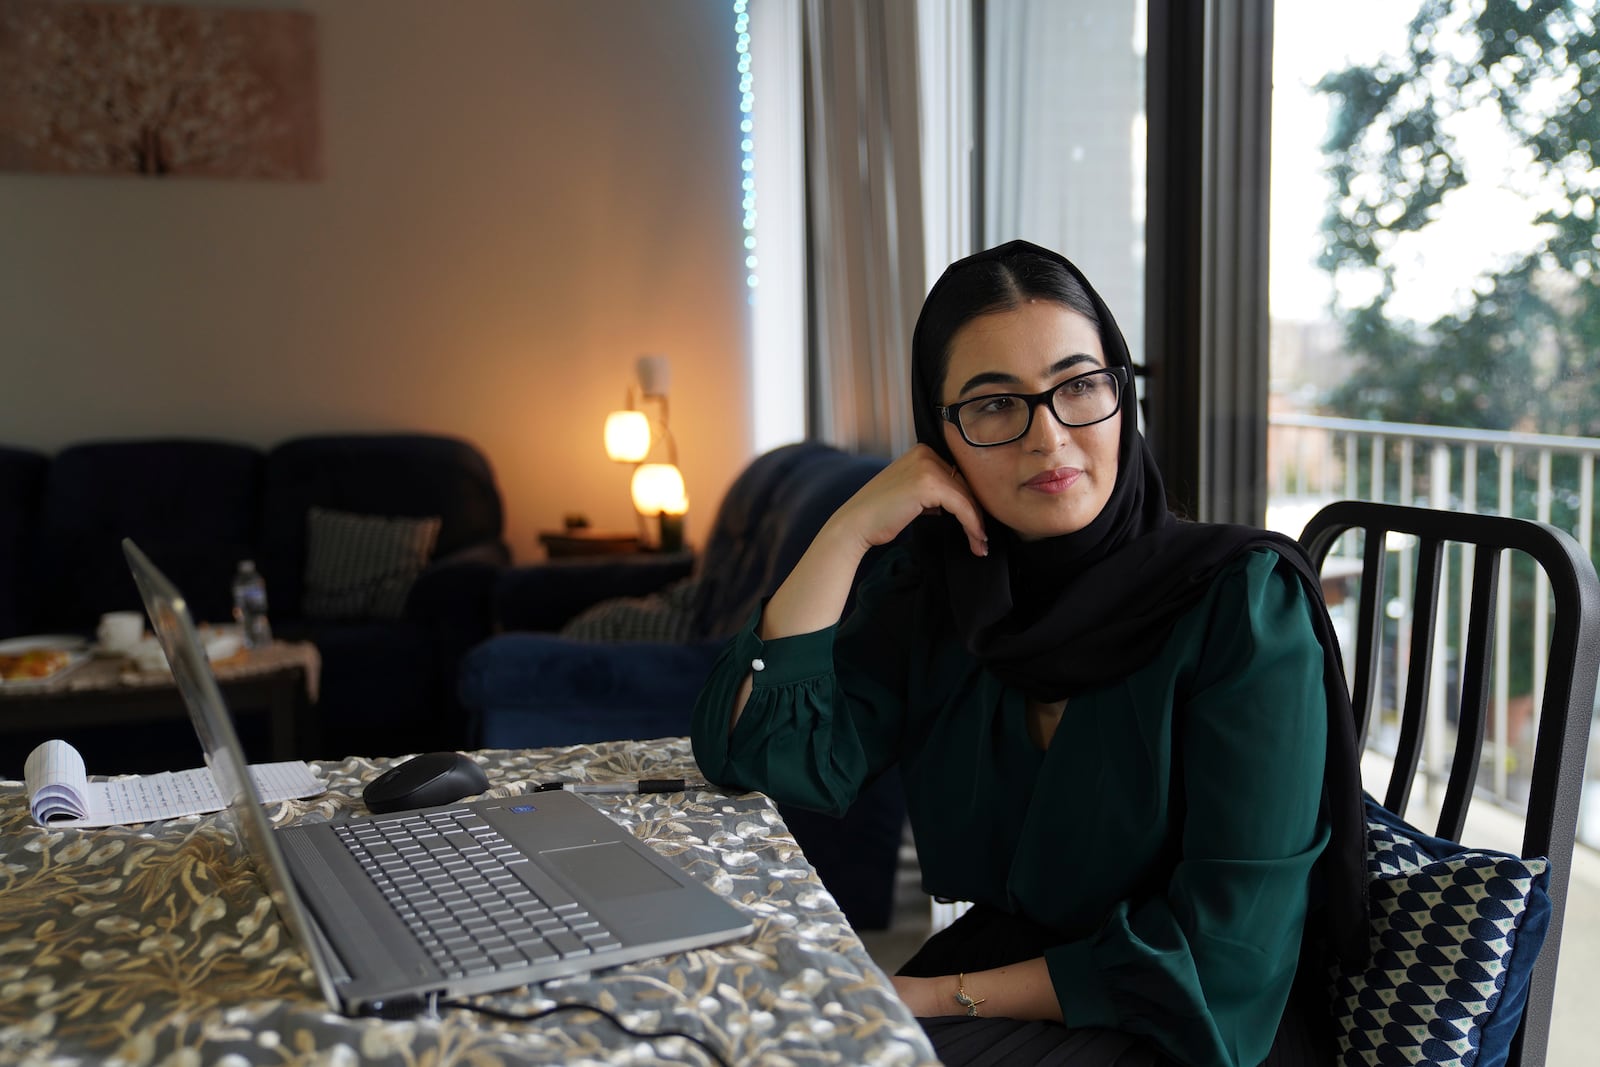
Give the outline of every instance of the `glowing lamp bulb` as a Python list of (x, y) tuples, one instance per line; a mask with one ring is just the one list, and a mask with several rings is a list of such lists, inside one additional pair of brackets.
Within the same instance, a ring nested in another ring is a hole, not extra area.
[(673, 464), (647, 463), (639, 466), (634, 473), (631, 484), (632, 499), (637, 512), (647, 515), (656, 514), (681, 515), (686, 513), (688, 506), (685, 486), (680, 471)]
[(606, 452), (609, 458), (616, 462), (638, 463), (648, 455), (651, 439), (649, 424), (643, 412), (632, 410), (612, 411), (607, 417), (604, 429), (604, 440)]

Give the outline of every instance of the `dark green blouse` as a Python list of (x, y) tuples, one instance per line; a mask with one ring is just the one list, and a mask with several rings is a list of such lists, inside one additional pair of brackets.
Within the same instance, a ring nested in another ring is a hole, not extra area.
[[(707, 779), (817, 810), (842, 812), (866, 780), (899, 762), (926, 892), (1023, 913), (1069, 939), (1043, 952), (1067, 1025), (1113, 1028), (1149, 1036), (1181, 1062), (1252, 1066), (1266, 1057), (1287, 999), (1306, 920), (1311, 869), (1329, 836), (1319, 809), (1328, 723), (1322, 657), (1301, 580), (1269, 550), (1256, 550), (1224, 568), (1202, 600), (1180, 619), (1156, 660), (1115, 684), (1070, 698), (1049, 747), (1041, 752), (1028, 737), (1024, 694), (1001, 683), (966, 650), (948, 623), (949, 612), (903, 550), (895, 550), (864, 580), (854, 612), (837, 628), (765, 642), (756, 635), (760, 610), (724, 650), (700, 697), (693, 723), (694, 751)], [(731, 736), (727, 724), (739, 684), (753, 670), (753, 693)]]

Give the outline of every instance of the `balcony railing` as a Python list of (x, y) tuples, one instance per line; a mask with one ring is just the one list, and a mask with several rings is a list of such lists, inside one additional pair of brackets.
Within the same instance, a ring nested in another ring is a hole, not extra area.
[[(1269, 418), (1268, 525), (1295, 536), (1319, 506), (1336, 499), (1379, 500), (1440, 509), (1536, 518), (1568, 531), (1595, 557), (1594, 527), (1595, 465), (1600, 439), (1377, 422), (1299, 414), (1276, 414)], [(1523, 806), (1538, 709), (1530, 694), (1543, 692), (1551, 611), (1548, 583), (1527, 561), (1512, 560), (1500, 570), (1499, 602), (1510, 609), (1497, 612), (1489, 729), (1478, 784), (1497, 803), (1515, 810)], [(1420, 786), (1430, 799), (1441, 788), (1454, 738), (1447, 696), (1457, 691), (1452, 659), (1465, 644), (1465, 617), (1458, 609), (1470, 592), (1472, 548), (1458, 546), (1448, 554), (1442, 585), (1441, 619), (1460, 619), (1456, 628), (1441, 626), (1435, 653)], [(1404, 698), (1410, 621), (1396, 604), (1380, 657), (1381, 701), (1375, 711), (1368, 747), (1392, 754), (1397, 711)], [(1578, 838), (1600, 848), (1600, 759), (1590, 759)], [(1415, 544), (1390, 543), (1397, 588), (1407, 588), (1414, 564)], [(1335, 552), (1358, 560), (1360, 548), (1349, 534)], [(1337, 627), (1342, 623), (1342, 608), (1330, 604)], [(1330, 570), (1324, 581), (1341, 580)], [(1598, 744), (1591, 730), (1591, 752)]]

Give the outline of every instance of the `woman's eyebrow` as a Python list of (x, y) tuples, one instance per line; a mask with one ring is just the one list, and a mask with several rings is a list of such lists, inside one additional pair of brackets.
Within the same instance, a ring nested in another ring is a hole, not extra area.
[[(989, 385), (1016, 386), (1021, 385), (1021, 379), (1008, 373), (992, 371), (985, 371), (973, 376), (960, 388), (959, 397), (978, 387)], [(1099, 366), (1100, 362), (1098, 358), (1088, 353), (1076, 353), (1058, 360), (1047, 369), (1046, 376), (1054, 376), (1082, 363), (1086, 362)]]

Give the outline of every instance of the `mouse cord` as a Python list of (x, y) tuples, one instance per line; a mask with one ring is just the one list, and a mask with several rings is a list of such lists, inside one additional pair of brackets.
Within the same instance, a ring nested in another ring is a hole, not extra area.
[(700, 1047), (706, 1054), (723, 1067), (732, 1067), (727, 1060), (703, 1039), (681, 1030), (667, 1029), (656, 1031), (641, 1031), (630, 1028), (615, 1015), (601, 1008), (579, 1002), (559, 1004), (534, 1013), (517, 1013), (457, 1000), (439, 1000), (434, 1005), (439, 1008), (451, 1008), (475, 1012), (503, 1021), (518, 1022), (533, 1022), (561, 1012), (574, 1011), (589, 1011), (600, 1015), (622, 1032), (630, 1036), (651, 1040), (667, 1037), (680, 1037)]

